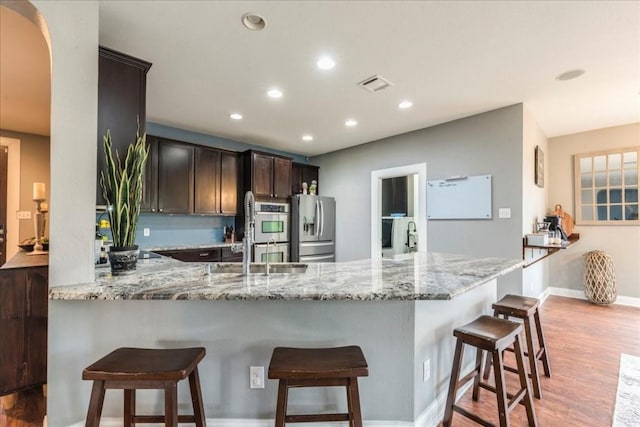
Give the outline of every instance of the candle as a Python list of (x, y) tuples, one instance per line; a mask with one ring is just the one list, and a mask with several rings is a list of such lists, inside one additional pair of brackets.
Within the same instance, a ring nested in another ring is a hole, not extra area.
[(45, 200), (45, 183), (35, 182), (33, 184), (33, 200)]

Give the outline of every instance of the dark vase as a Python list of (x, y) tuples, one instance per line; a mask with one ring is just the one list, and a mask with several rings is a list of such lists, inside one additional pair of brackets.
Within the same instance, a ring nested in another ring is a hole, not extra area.
[(139, 251), (137, 244), (132, 246), (121, 247), (111, 246), (109, 252), (109, 258), (112, 275), (124, 275), (133, 273), (136, 269), (137, 259), (138, 259)]

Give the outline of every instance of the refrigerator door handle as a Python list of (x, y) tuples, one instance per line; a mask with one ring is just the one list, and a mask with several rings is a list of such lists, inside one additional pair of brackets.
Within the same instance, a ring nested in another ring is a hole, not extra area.
[(323, 235), (324, 229), (324, 208), (322, 200), (318, 200), (320, 208), (320, 223), (319, 234), (318, 232), (319, 237)]
[(315, 217), (314, 221), (315, 225), (314, 235), (319, 237), (321, 225), (320, 222), (320, 204), (319, 200), (316, 200), (315, 211)]

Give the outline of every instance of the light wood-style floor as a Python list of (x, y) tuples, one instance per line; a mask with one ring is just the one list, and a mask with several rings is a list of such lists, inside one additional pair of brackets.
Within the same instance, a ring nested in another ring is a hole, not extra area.
[[(618, 379), (620, 353), (626, 353), (640, 357), (640, 309), (618, 305), (604, 306), (593, 305), (586, 301), (562, 297), (550, 296), (541, 307), (541, 316), (549, 349), (552, 372), (552, 378), (541, 377), (543, 396), (541, 400), (533, 399), (539, 426), (545, 427), (606, 427), (611, 426)], [(41, 427), (45, 409), (45, 400), (40, 387), (14, 395), (15, 403), (11, 409), (3, 409), (9, 399), (6, 395), (0, 398), (0, 427)], [(497, 424), (495, 396), (486, 390), (481, 390), (480, 402), (472, 402), (470, 391), (463, 397), (460, 404)], [(525, 409), (520, 405), (511, 414), (510, 419), (514, 427), (527, 426)], [(464, 427), (478, 425), (455, 412), (452, 425)], [(517, 386), (517, 380), (514, 374), (507, 373), (507, 379), (513, 391)]]
[[(549, 351), (552, 375), (550, 379), (541, 374), (542, 400), (534, 399), (534, 406), (539, 426), (586, 427), (609, 427), (612, 423), (619, 371), (620, 354), (625, 353), (640, 357), (640, 309), (621, 305), (599, 306), (582, 300), (553, 296), (549, 296), (541, 307), (541, 318)], [(495, 394), (481, 389), (479, 402), (473, 402), (470, 389), (460, 401), (460, 405), (492, 422), (498, 423)], [(519, 405), (510, 414), (511, 426), (528, 426), (524, 406)], [(455, 412), (452, 425), (462, 427), (479, 425)], [(510, 391), (516, 391), (519, 387), (516, 374), (506, 373)]]

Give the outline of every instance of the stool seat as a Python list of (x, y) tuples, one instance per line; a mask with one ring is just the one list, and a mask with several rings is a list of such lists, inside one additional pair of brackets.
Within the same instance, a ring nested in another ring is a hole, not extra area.
[[(206, 354), (203, 347), (175, 349), (148, 349), (128, 348), (118, 348), (84, 369), (82, 375), (83, 380), (92, 380), (93, 383), (85, 427), (99, 427), (106, 389), (124, 389), (124, 426), (129, 427), (136, 423), (163, 423), (167, 427), (175, 427), (179, 423), (194, 423), (198, 427), (205, 427), (206, 422), (204, 412), (197, 366)], [(136, 389), (164, 389), (164, 415), (136, 415)], [(178, 415), (177, 382), (188, 378), (194, 415)]]
[(454, 336), (461, 339), (466, 343), (489, 351), (504, 349), (513, 343), (515, 335), (521, 332), (522, 328), (520, 324), (513, 322), (506, 322), (493, 316), (482, 315), (473, 321), (454, 330)]
[(189, 374), (205, 356), (205, 348), (163, 349), (118, 348), (84, 369), (82, 376), (83, 380), (135, 380), (139, 381), (148, 380), (184, 380)]
[(338, 378), (368, 376), (368, 366), (360, 347), (356, 346), (328, 348), (298, 348), (278, 347), (274, 349), (269, 367), (268, 379), (295, 378)]
[[(362, 422), (359, 397), (358, 377), (368, 376), (368, 365), (360, 347), (356, 346), (329, 348), (301, 348), (277, 347), (273, 351), (268, 371), (268, 379), (279, 379), (275, 423), (276, 427), (284, 427), (285, 423), (308, 422), (349, 421), (349, 427), (362, 427)], [(346, 390), (348, 413), (303, 414), (287, 415), (288, 394), (289, 388), (314, 387), (324, 387), (327, 386), (344, 386)]]
[(492, 305), (493, 310), (498, 309), (503, 313), (513, 313), (512, 316), (517, 317), (530, 316), (538, 307), (539, 303), (539, 299), (515, 295), (507, 295)]

